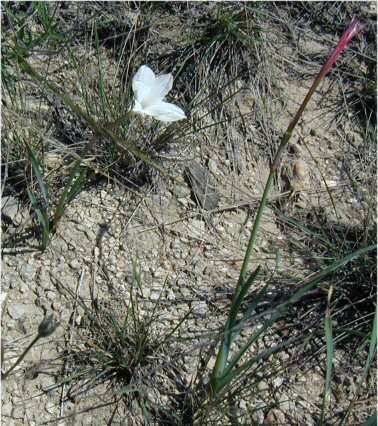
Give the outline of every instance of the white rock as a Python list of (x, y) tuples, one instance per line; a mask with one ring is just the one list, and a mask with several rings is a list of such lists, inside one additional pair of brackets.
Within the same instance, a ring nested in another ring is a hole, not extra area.
[(284, 381), (282, 377), (276, 377), (273, 381), (274, 386), (278, 388), (279, 387), (283, 384), (283, 380)]
[(23, 264), (20, 269), (19, 273), (22, 279), (26, 282), (32, 281), (34, 277), (35, 271), (35, 270), (33, 266), (29, 264)]
[(192, 303), (193, 312), (198, 315), (204, 316), (206, 315), (208, 310), (207, 307), (207, 303), (204, 301), (196, 301)]
[(265, 419), (266, 422), (273, 425), (279, 424), (284, 425), (282, 424), (287, 424), (285, 416), (281, 410), (277, 409), (271, 409), (268, 413)]
[(205, 222), (201, 220), (197, 219), (191, 219), (188, 223), (188, 235), (195, 238), (202, 238), (205, 234)]
[(51, 301), (53, 301), (56, 297), (56, 293), (53, 291), (49, 290), (44, 294), (46, 294), (46, 298)]
[(80, 269), (81, 265), (80, 261), (76, 258), (72, 260), (69, 264), (69, 265), (72, 269), (76, 270)]
[(21, 318), (27, 314), (28, 314), (29, 310), (28, 306), (24, 304), (18, 303), (13, 303), (8, 306), (7, 311), (11, 318), (16, 320)]
[(17, 287), (18, 279), (19, 281), (18, 275), (14, 272), (7, 272), (9, 273), (4, 273), (2, 276), (2, 288), (10, 288), (12, 289)]
[(212, 174), (217, 175), (219, 172), (217, 164), (215, 160), (211, 158), (208, 162), (208, 167), (211, 173), (214, 173)]
[(25, 212), (24, 212), (20, 203), (18, 199), (12, 196), (6, 196), (1, 198), (1, 214), (8, 217), (13, 223), (13, 224), (17, 226), (21, 224), (24, 218)]
[(157, 301), (159, 300), (161, 296), (160, 292), (154, 291), (152, 291), (150, 295), (150, 300), (153, 301)]
[(9, 293), (2, 291), (0, 293), (0, 301), (1, 309), (3, 309), (3, 305), (7, 297), (7, 294)]

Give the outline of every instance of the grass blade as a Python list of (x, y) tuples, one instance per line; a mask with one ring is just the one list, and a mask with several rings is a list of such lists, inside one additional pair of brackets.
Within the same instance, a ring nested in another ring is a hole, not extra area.
[(243, 300), (248, 290), (256, 278), (260, 270), (260, 265), (243, 284), (237, 288), (230, 310), (229, 316), (224, 329), (223, 337), (212, 374), (212, 385), (213, 389), (217, 389), (217, 383), (218, 377), (224, 376), (224, 370), (226, 369), (228, 357), (231, 347), (232, 342), (236, 334), (233, 328), (235, 324), (236, 318)]
[[(370, 343), (368, 356), (365, 365), (363, 372), (361, 376), (358, 384), (357, 395), (358, 395), (360, 388), (362, 384), (367, 378), (371, 363), (376, 353), (377, 339), (377, 330), (378, 310), (378, 306), (376, 306), (375, 316), (374, 317), (370, 339)], [(340, 422), (340, 426), (345, 425), (348, 418), (353, 407), (355, 400), (352, 400), (349, 405), (347, 410), (343, 418)]]
[(100, 99), (100, 103), (102, 111), (102, 115), (105, 120), (108, 110), (110, 111), (111, 115), (113, 115), (111, 109), (108, 98), (106, 94), (104, 83), (102, 67), (100, 51), (99, 40), (97, 26), (96, 24), (95, 26), (94, 32), (95, 36), (95, 40), (96, 52), (98, 60), (98, 75), (99, 73), (98, 82), (98, 91)]
[(235, 333), (242, 329), (247, 321), (247, 320), (251, 318), (252, 313), (256, 308), (265, 294), (269, 284), (266, 284), (263, 288), (254, 298), (252, 303), (250, 304), (243, 317), (233, 328), (232, 332)]
[(45, 202), (46, 207), (48, 207), (49, 203), (48, 187), (47, 186), (44, 181), (42, 173), (42, 168), (33, 151), (28, 143), (25, 143), (25, 145), (32, 167), (35, 175), (37, 179), (37, 182), (41, 192), (43, 198)]
[[(327, 352), (326, 363), (326, 376), (325, 385), (321, 415), (320, 424), (322, 426), (324, 423), (324, 419), (326, 410), (330, 403), (331, 391), (332, 370), (333, 364), (334, 345), (333, 342), (332, 321), (329, 307), (328, 305), (325, 317), (324, 325), (325, 331)], [(332, 291), (330, 288), (330, 292)]]
[(259, 265), (254, 272), (250, 276), (235, 295), (235, 299), (232, 303), (230, 310), (229, 323), (229, 327), (230, 329), (234, 327), (237, 315), (240, 309), (242, 303), (248, 291), (255, 280), (260, 271), (261, 267)]
[(316, 240), (316, 241), (321, 242), (324, 247), (330, 249), (334, 249), (334, 246), (325, 235), (321, 233), (321, 229), (317, 230), (311, 229), (293, 218), (288, 216), (281, 212), (276, 208), (272, 208), (275, 214), (275, 215), (279, 216), (280, 220), (281, 220), (290, 226), (299, 230), (304, 234)]
[(113, 143), (123, 152), (129, 153), (130, 152), (136, 157), (151, 167), (159, 171), (162, 175), (167, 176), (167, 172), (145, 152), (136, 145), (132, 141), (121, 138), (110, 130), (100, 125), (95, 119), (90, 116), (71, 99), (67, 94), (62, 92), (55, 84), (43, 78), (22, 56), (19, 51), (19, 47), (17, 46), (15, 51), (21, 68), (25, 72), (34, 80), (58, 98), (77, 115), (98, 135), (106, 138), (110, 138)]
[[(217, 365), (214, 368), (211, 381), (213, 391), (218, 392), (231, 381), (238, 377), (241, 373), (245, 371), (255, 362), (259, 359), (255, 357), (245, 363), (240, 367), (235, 369), (236, 366), (249, 347), (279, 319), (285, 314), (290, 306), (300, 300), (306, 293), (312, 289), (319, 283), (329, 274), (336, 271), (351, 261), (371, 251), (376, 249), (376, 245), (370, 245), (353, 252), (338, 261), (334, 262), (330, 265), (311, 278), (285, 302), (279, 305), (269, 319), (265, 321), (260, 329), (251, 336), (245, 344), (238, 352), (225, 368), (227, 358), (220, 359), (219, 363), (224, 362), (218, 366), (217, 376), (214, 372)], [(222, 355), (223, 357), (230, 352), (224, 351)], [(278, 351), (274, 347), (272, 353)], [(219, 369), (222, 364), (224, 369)], [(373, 349), (372, 354), (375, 353)]]
[(370, 344), (368, 357), (365, 365), (362, 377), (362, 379), (364, 382), (367, 378), (371, 363), (376, 353), (377, 339), (377, 332), (378, 310), (378, 306), (376, 306), (375, 318), (374, 316), (372, 331), (370, 339)]
[(70, 179), (65, 188), (62, 194), (59, 199), (57, 206), (54, 213), (53, 224), (52, 226), (54, 231), (56, 231), (57, 224), (63, 215), (66, 207), (69, 202), (76, 196), (81, 189), (85, 183), (86, 179), (86, 170), (80, 167), (80, 160), (76, 160), (75, 164), (71, 173)]
[(377, 412), (376, 412), (364, 422), (363, 426), (376, 426), (377, 424)]
[(41, 246), (42, 250), (45, 250), (47, 246), (49, 238), (50, 230), (50, 223), (47, 211), (43, 208), (41, 207), (33, 193), (28, 189), (27, 192), (33, 208), (35, 212), (36, 213), (40, 224), (42, 237), (42, 241)]
[(232, 370), (228, 371), (224, 376), (219, 379), (219, 387), (218, 392), (223, 388), (233, 381), (239, 377), (254, 364), (258, 362), (263, 361), (267, 359), (272, 355), (276, 353), (298, 341), (302, 339), (302, 336), (296, 336), (298, 337), (293, 337), (277, 345), (272, 348), (266, 350), (253, 357), (248, 361), (241, 366)]

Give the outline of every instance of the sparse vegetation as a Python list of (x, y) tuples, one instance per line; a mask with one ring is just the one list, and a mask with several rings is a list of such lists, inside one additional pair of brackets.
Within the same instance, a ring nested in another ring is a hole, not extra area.
[[(372, 424), (375, 415), (376, 291), (376, 13), (372, 3), (356, 6), (351, 2), (311, 3), (91, 2), (10, 2), (2, 4), (2, 222), (4, 259), (2, 373), (6, 385), (3, 397), (6, 418), (18, 425), (25, 423), (17, 407), (24, 406), (32, 423), (103, 424), (151, 425)], [(169, 124), (132, 112), (133, 99), (132, 78), (143, 63), (159, 74), (173, 73), (174, 85), (167, 97), (185, 110), (187, 119)], [(365, 28), (348, 48), (331, 73), (311, 83), (357, 10)], [(57, 310), (61, 328), (43, 346), (49, 355), (37, 355), (34, 346), (45, 333), (41, 328), (29, 347), (20, 336), (36, 331), (38, 315)], [(13, 391), (19, 380), (24, 380), (22, 397)], [(36, 298), (30, 309), (24, 306)]]

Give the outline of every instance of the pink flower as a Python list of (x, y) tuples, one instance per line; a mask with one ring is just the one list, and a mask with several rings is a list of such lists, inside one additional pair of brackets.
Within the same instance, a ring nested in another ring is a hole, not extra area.
[(328, 73), (344, 49), (347, 45), (352, 39), (354, 37), (365, 27), (355, 16), (348, 27), (343, 34), (338, 43), (336, 47), (332, 52), (328, 59), (321, 69), (320, 74), (323, 76)]

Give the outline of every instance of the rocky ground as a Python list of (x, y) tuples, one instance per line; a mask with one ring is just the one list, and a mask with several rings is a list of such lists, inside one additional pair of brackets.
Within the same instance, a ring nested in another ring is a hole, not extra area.
[[(25, 196), (15, 183), (19, 172), (28, 178), (31, 174), (26, 165), (16, 170), (11, 163), (2, 198), (3, 240), (2, 287), (2, 345), (5, 365), (9, 366), (32, 339), (42, 319), (53, 312), (60, 324), (55, 333), (37, 344), (2, 386), (2, 417), (5, 425), (70, 424), (74, 425), (149, 424), (137, 403), (87, 409), (109, 403), (109, 385), (100, 381), (96, 387), (85, 386), (84, 380), (63, 382), (63, 378), (84, 368), (79, 359), (87, 343), (96, 344), (96, 337), (91, 337), (86, 308), (97, 303), (101, 310), (123, 318), (130, 307), (131, 298), (138, 297), (138, 316), (145, 319), (156, 315), (152, 333), (154, 339), (164, 336), (185, 318), (176, 335), (177, 346), (168, 345), (162, 363), (182, 366), (179, 379), (188, 385), (196, 375), (201, 349), (209, 350), (211, 338), (225, 322), (257, 207), (269, 170), (269, 162), (277, 142), (307, 91), (319, 68), (316, 58), (325, 56), (338, 37), (329, 33), (319, 34), (319, 27), (308, 27), (295, 43), (282, 38), (282, 19), (296, 19), (289, 9), (277, 11), (272, 5), (258, 21), (264, 30), (261, 37), (272, 50), (251, 62), (236, 62), (231, 66), (248, 66), (248, 72), (234, 82), (232, 89), (242, 89), (214, 115), (210, 114), (200, 123), (213, 126), (201, 132), (192, 132), (186, 139), (173, 142), (156, 154), (156, 158), (174, 179), (152, 172), (142, 184), (127, 185), (119, 179), (122, 164), (106, 179), (101, 173), (87, 185), (69, 205), (45, 251), (38, 250), (38, 234), (33, 231), (35, 216)], [(321, 223), (324, 229), (342, 229), (344, 245), (349, 244), (348, 231), (357, 230), (352, 249), (363, 247), (360, 236), (368, 235), (375, 225), (375, 166), (372, 162), (374, 151), (365, 129), (346, 100), (344, 76), (338, 79), (329, 77), (315, 96), (294, 134), (264, 217), (257, 250), (253, 253), (252, 266), (262, 265), (263, 272), (251, 295), (270, 282), (262, 311), (268, 310), (309, 276), (322, 268), (325, 254), (302, 228), (289, 226), (287, 219), (294, 219), (308, 227)], [(213, 424), (318, 424), (325, 383), (325, 352), (324, 335), (288, 348), (252, 371), (234, 408), (240, 417), (237, 423), (226, 417), (214, 417)], [(9, 147), (17, 132), (33, 138), (44, 128), (46, 147), (44, 165), (50, 184), (58, 189), (67, 164), (67, 155), (62, 147), (66, 142), (56, 121), (46, 128), (40, 124), (53, 115), (53, 108), (44, 98), (34, 99), (35, 87), (26, 86), (27, 97), (22, 112), (10, 101), (3, 108), (3, 131), (7, 137), (6, 153), (12, 155)], [(366, 356), (366, 346), (355, 356), (350, 352), (356, 343), (336, 344), (333, 362), (334, 374), (328, 424), (334, 424), (341, 419), (351, 400), (359, 395), (348, 424), (362, 424), (375, 408), (375, 367), (371, 371), (369, 383), (357, 389)], [(151, 18), (148, 49), (149, 64), (164, 67), (172, 50), (185, 46), (186, 37), (192, 36), (190, 22), (198, 22), (196, 29), (200, 32), (203, 11), (213, 18), (215, 5), (194, 6), (190, 9), (149, 5), (139, 11), (127, 6), (122, 11), (131, 22), (146, 16)], [(295, 308), (291, 318), (284, 318), (250, 352), (251, 356), (305, 329), (309, 334), (324, 319), (326, 297), (324, 293)], [(63, 81), (67, 91), (76, 83), (76, 69), (56, 56), (49, 65), (58, 72), (50, 74), (55, 82)], [(107, 75), (116, 75), (117, 62), (105, 46), (101, 54)], [(154, 120), (136, 118), (138, 132), (155, 132)], [(160, 381), (155, 376), (151, 390), (170, 388), (174, 380), (166, 374)], [(92, 136), (79, 127), (70, 149), (89, 140)], [(66, 111), (62, 111), (66, 132), (75, 130), (77, 125)], [(43, 69), (46, 59), (43, 52), (32, 57), (33, 64)], [(100, 143), (85, 159), (99, 157), (104, 148)], [(330, 279), (324, 285), (335, 285), (336, 300), (346, 292)], [(375, 14), (373, 5), (368, 3), (363, 13), (373, 21)], [(362, 319), (362, 309), (356, 308), (348, 323)], [(259, 325), (252, 321), (241, 334), (246, 337)], [(170, 400), (162, 393), (150, 397), (163, 404)], [(267, 34), (268, 18), (277, 26)], [(140, 283), (135, 289), (135, 270), (139, 271)], [(371, 308), (368, 304), (366, 319), (371, 324)], [(90, 57), (84, 43), (76, 46)], [(63, 18), (74, 10), (61, 10)], [(359, 190), (349, 183), (351, 175)], [(109, 8), (103, 17), (114, 16)], [(207, 72), (198, 65), (198, 75)], [(344, 274), (342, 282), (354, 279)], [(340, 101), (342, 106), (335, 110), (334, 103)], [(211, 356), (208, 369), (215, 363)], [(225, 119), (226, 124), (212, 125)]]

